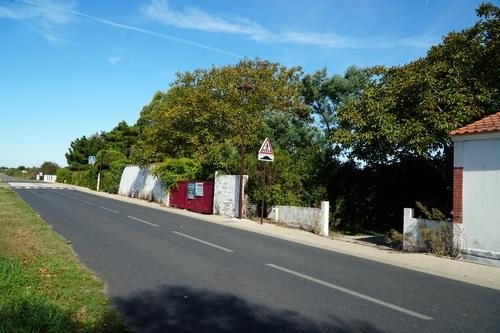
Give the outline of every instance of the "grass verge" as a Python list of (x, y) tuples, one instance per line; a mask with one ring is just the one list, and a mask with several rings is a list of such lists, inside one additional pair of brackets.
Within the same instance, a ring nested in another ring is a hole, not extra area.
[(0, 333), (7, 332), (119, 332), (130, 331), (119, 314), (112, 309), (104, 293), (104, 283), (100, 280), (78, 260), (74, 252), (65, 240), (54, 232), (50, 226), (46, 223), (10, 189), (0, 186)]

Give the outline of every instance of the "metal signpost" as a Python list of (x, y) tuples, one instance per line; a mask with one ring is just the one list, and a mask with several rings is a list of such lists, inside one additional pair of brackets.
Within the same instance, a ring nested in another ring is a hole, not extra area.
[[(88, 157), (88, 164), (90, 165), (94, 165), (96, 162), (96, 156), (91, 155), (89, 156)], [(99, 191), (100, 183), (100, 170), (98, 173), (97, 179), (97, 183), (96, 190)]]
[[(274, 160), (274, 155), (271, 143), (269, 139), (270, 138), (265, 138), (265, 139), (260, 148), (258, 154), (258, 159), (259, 161), (268, 162), (273, 162)], [(266, 182), (267, 164), (264, 164), (263, 175), (262, 200), (261, 198), (261, 218), (260, 222), (262, 225), (263, 221), (264, 208), (265, 198), (265, 190)]]

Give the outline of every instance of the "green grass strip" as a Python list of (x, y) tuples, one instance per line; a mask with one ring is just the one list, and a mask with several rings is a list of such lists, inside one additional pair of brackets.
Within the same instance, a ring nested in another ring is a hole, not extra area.
[(50, 226), (10, 189), (0, 186), (0, 333), (7, 332), (120, 332), (129, 331), (120, 315), (112, 309), (104, 292), (105, 284), (100, 280), (78, 260), (75, 253), (64, 239), (54, 232)]

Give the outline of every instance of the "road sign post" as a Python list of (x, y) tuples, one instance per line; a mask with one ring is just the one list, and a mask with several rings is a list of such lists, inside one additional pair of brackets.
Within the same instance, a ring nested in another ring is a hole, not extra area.
[[(258, 160), (265, 162), (274, 162), (274, 154), (271, 143), (269, 138), (265, 138), (265, 139), (260, 148), (258, 154)], [(261, 215), (260, 224), (263, 224), (264, 206), (265, 206), (266, 182), (267, 166), (268, 165), (264, 164), (263, 169), (262, 187), (261, 210)]]

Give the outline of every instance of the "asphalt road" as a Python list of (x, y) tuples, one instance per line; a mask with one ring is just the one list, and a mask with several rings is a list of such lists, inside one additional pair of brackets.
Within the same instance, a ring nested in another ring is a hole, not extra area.
[(500, 332), (500, 291), (480, 287), (303, 245), (194, 219), (184, 216), (66, 189), (21, 189), (14, 190), (59, 233), (69, 241), (84, 263), (108, 283), (108, 295), (116, 308), (125, 315), (131, 325), (141, 332), (413, 332)]

